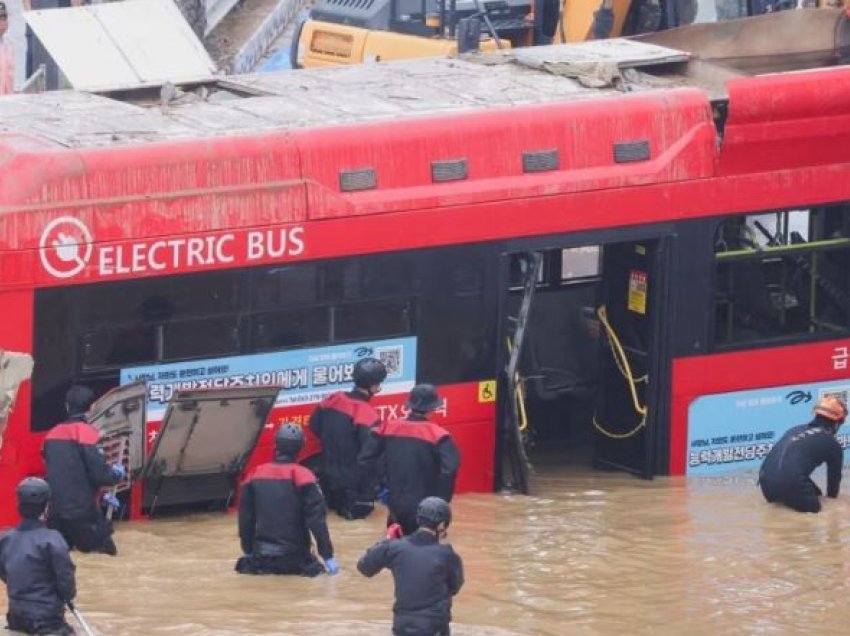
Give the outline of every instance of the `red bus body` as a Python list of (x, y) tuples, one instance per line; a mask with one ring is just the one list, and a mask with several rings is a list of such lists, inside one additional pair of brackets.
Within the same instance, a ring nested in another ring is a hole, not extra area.
[[(0, 349), (33, 353), (35, 293), (46, 288), (386, 252), (615, 228), (850, 199), (850, 68), (836, 68), (732, 80), (728, 85), (728, 116), (720, 145), (708, 95), (698, 89), (686, 88), (427, 116), (205, 137), (72, 147), (12, 131), (0, 133), (1, 178), (0, 185), (0, 303)], [(689, 405), (702, 394), (848, 378), (847, 371), (832, 364), (835, 350), (850, 343), (848, 338), (730, 353), (709, 353), (673, 360), (670, 382), (668, 474), (685, 473)], [(458, 439), (463, 457), (459, 491), (492, 491), (496, 463), (497, 403), (481, 399), (479, 381), (439, 387), (448, 400), (447, 414), (438, 418)], [(31, 433), (31, 383), (22, 385), (0, 449), (0, 527), (15, 522), (12, 491), (22, 477), (43, 472), (40, 449), (43, 433)], [(44, 229), (62, 218), (80, 220), (92, 236), (69, 264), (49, 249), (57, 237)], [(518, 159), (525, 151), (557, 147), (561, 157), (560, 170), (524, 174)], [(465, 157), (470, 171), (466, 179), (433, 184), (429, 170), (432, 160)], [(339, 172), (369, 165), (380, 176), (376, 188), (341, 193)], [(648, 139), (653, 158), (643, 162), (615, 163), (611, 144), (636, 139)], [(271, 449), (271, 430), (265, 432), (249, 465), (264, 461)], [(375, 402), (391, 416), (404, 396), (386, 396)], [(306, 421), (312, 404), (272, 417)]]

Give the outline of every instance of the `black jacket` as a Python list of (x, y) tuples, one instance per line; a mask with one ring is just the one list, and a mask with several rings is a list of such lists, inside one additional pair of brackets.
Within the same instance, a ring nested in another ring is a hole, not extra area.
[(62, 616), (65, 603), (73, 600), (76, 594), (75, 577), (75, 567), (70, 558), (67, 544), (58, 532), (47, 528), (43, 523), (37, 520), (27, 519), (0, 538), (0, 579), (6, 583), (9, 602), (9, 613), (34, 619)]
[(460, 453), (451, 436), (446, 430), (424, 418), (411, 415), (408, 419), (383, 422), (378, 428), (373, 430), (359, 461), (365, 474), (376, 473), (381, 465), (386, 473), (382, 477), (389, 491), (389, 506), (392, 510), (414, 511), (421, 500), (429, 496), (437, 496), (447, 501), (452, 499), (456, 477), (460, 464)]
[(311, 416), (309, 424), (311, 431), (321, 440), (323, 451), (322, 484), (328, 488), (343, 489), (358, 492), (366, 492), (371, 484), (366, 483), (358, 469), (358, 456), (368, 440), (370, 430), (379, 424), (378, 412), (368, 403), (369, 397), (357, 390), (348, 393), (338, 392), (322, 401)]
[(393, 625), (394, 633), (427, 636), (443, 633), (447, 628), (451, 620), (452, 597), (458, 593), (464, 582), (463, 564), (450, 545), (441, 545), (434, 534), (423, 530), (419, 530), (413, 534), (402, 539), (382, 541), (374, 545), (362, 556), (357, 565), (359, 572), (370, 578), (385, 568), (391, 569), (395, 588), (394, 621)]
[(334, 555), (326, 520), (326, 508), (324, 498), (313, 473), (305, 467), (295, 463), (274, 461), (257, 467), (243, 483), (239, 511), (239, 533), (243, 553), (256, 556), (306, 559), (311, 553), (310, 532), (315, 539), (320, 556), (326, 560)]
[(834, 498), (838, 496), (842, 474), (843, 450), (831, 431), (813, 423), (800, 425), (790, 428), (773, 447), (764, 460), (760, 469), (759, 481), (764, 486), (776, 492), (808, 484), (812, 471), (823, 462), (827, 462), (827, 495)]
[(116, 485), (117, 481), (98, 446), (100, 438), (99, 431), (83, 420), (74, 420), (57, 425), (49, 431), (44, 441), (43, 450), (46, 466), (46, 477), (51, 489), (51, 502), (49, 512), (50, 516), (68, 519), (92, 519), (99, 515), (97, 496), (99, 488)]

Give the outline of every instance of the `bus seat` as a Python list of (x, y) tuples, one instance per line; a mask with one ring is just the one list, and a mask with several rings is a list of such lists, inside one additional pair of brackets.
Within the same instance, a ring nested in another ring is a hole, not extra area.
[[(528, 351), (532, 369), (525, 378), (529, 393), (544, 401), (556, 400), (563, 396), (584, 397), (592, 390), (592, 384), (579, 376), (575, 371), (565, 367), (553, 367), (540, 364), (540, 351), (534, 347), (528, 341)], [(556, 347), (549, 347), (548, 351), (552, 351)]]
[(540, 293), (535, 300), (531, 318), (531, 323), (526, 339), (522, 369), (530, 394), (544, 401), (556, 400), (562, 396), (584, 397), (592, 390), (596, 375), (597, 341), (590, 337), (585, 319), (581, 315), (581, 308), (585, 300), (582, 294), (562, 293)]

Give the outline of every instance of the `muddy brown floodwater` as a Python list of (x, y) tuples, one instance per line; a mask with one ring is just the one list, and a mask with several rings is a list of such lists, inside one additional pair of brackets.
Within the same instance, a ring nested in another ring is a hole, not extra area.
[[(705, 479), (658, 478), (649, 482), (618, 474), (545, 469), (535, 477), (535, 496), (469, 495), (456, 497), (450, 539), (464, 559), (467, 583), (455, 602), (454, 636), (600, 634), (849, 634), (848, 583), (850, 579), (850, 494), (826, 502), (821, 515), (804, 515), (763, 503), (751, 475)], [(105, 636), (164, 634), (191, 636), (282, 634), (326, 636), (389, 634), (392, 581), (388, 572), (369, 580), (356, 573), (355, 564), (362, 551), (383, 533), (380, 515), (358, 523), (331, 517), (331, 530), (342, 572), (334, 578), (258, 577), (236, 575), (232, 568), (239, 551), (234, 514), (207, 514), (121, 524), (117, 532), (119, 558), (73, 554), (78, 568), (79, 605), (91, 625)]]

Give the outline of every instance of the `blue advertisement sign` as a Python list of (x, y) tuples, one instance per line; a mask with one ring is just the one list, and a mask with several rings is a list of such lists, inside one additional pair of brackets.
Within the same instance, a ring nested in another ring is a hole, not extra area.
[[(687, 475), (709, 475), (736, 470), (757, 469), (773, 445), (790, 427), (809, 422), (813, 418), (812, 409), (821, 397), (834, 395), (846, 400), (850, 391), (850, 380), (800, 385), (793, 385), (704, 396), (697, 399), (690, 405), (688, 419)], [(839, 431), (837, 438), (845, 451), (850, 443), (850, 432)]]
[(241, 387), (280, 385), (281, 390), (277, 397), (276, 406), (317, 402), (332, 392), (348, 389), (352, 386), (351, 373), (357, 360), (364, 357), (376, 357), (386, 364), (388, 375), (383, 385), (383, 393), (392, 394), (408, 392), (415, 384), (416, 370), (416, 337), (402, 338), (257, 354), (134, 367), (121, 370), (120, 379), (121, 385), (144, 380), (147, 385), (148, 419), (160, 420), (175, 390), (215, 389)]

